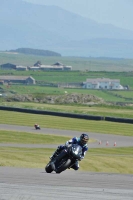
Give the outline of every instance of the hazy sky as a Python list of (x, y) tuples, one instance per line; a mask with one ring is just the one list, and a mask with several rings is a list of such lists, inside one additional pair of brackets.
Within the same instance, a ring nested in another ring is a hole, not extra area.
[(132, 22), (133, 16), (133, 0), (25, 0), (25, 1), (34, 3), (38, 4), (51, 5), (55, 5), (60, 7), (64, 9), (81, 15), (82, 16), (92, 19), (98, 22), (105, 23), (109, 24), (108, 23), (124, 28), (128, 29), (133, 30), (133, 20)]

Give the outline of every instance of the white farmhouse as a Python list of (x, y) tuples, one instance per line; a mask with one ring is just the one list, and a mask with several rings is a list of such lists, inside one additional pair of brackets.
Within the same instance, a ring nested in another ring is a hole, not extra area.
[(116, 89), (121, 90), (119, 89), (123, 89), (125, 88), (121, 85), (120, 84), (120, 80), (118, 79), (100, 78), (95, 78), (97, 79), (87, 79), (86, 82), (83, 82), (83, 88), (92, 89), (112, 89), (110, 90)]

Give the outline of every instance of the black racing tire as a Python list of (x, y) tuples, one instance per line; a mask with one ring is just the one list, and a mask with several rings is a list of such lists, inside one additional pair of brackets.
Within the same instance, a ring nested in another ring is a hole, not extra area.
[(51, 163), (48, 163), (45, 168), (45, 170), (47, 173), (51, 173), (53, 170), (50, 164)]
[(62, 165), (58, 168), (57, 166), (56, 173), (61, 173), (61, 172), (66, 170), (70, 165), (71, 164), (71, 160), (69, 159), (67, 160), (65, 160), (67, 161), (62, 164), (64, 165)]

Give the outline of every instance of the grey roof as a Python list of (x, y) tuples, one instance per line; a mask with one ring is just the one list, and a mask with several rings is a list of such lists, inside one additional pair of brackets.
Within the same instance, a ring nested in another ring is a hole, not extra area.
[(63, 69), (63, 68), (62, 64), (61, 66), (54, 65), (56, 66), (48, 65), (41, 65), (40, 68), (53, 69)]
[(25, 66), (16, 66), (16, 68), (28, 68)]
[(15, 64), (9, 63), (5, 63), (1, 65), (14, 65), (17, 66)]
[(30, 67), (28, 68), (30, 69), (40, 69), (40, 66), (32, 66)]
[(25, 79), (31, 78), (32, 80), (36, 80), (32, 77), (30, 76), (0, 76), (0, 80), (27, 80)]
[(119, 79), (115, 79), (103, 78), (98, 78), (94, 79), (87, 79), (86, 82), (96, 83), (97, 82), (120, 82), (120, 80)]
[(55, 65), (60, 66), (64, 66), (62, 63), (58, 62), (54, 63), (56, 64), (52, 64)]

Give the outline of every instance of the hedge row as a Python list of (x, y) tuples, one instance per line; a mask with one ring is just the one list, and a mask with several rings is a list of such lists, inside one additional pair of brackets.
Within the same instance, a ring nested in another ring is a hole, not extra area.
[(12, 111), (17, 112), (29, 113), (34, 114), (50, 115), (55, 116), (65, 117), (74, 118), (82, 119), (91, 120), (102, 120), (114, 122), (127, 123), (131, 123), (131, 124), (133, 123), (133, 119), (122, 118), (110, 117), (97, 116), (91, 115), (76, 114), (70, 113), (65, 113), (59, 112), (49, 111), (35, 110), (31, 109), (21, 108), (8, 107), (0, 106), (0, 110)]

